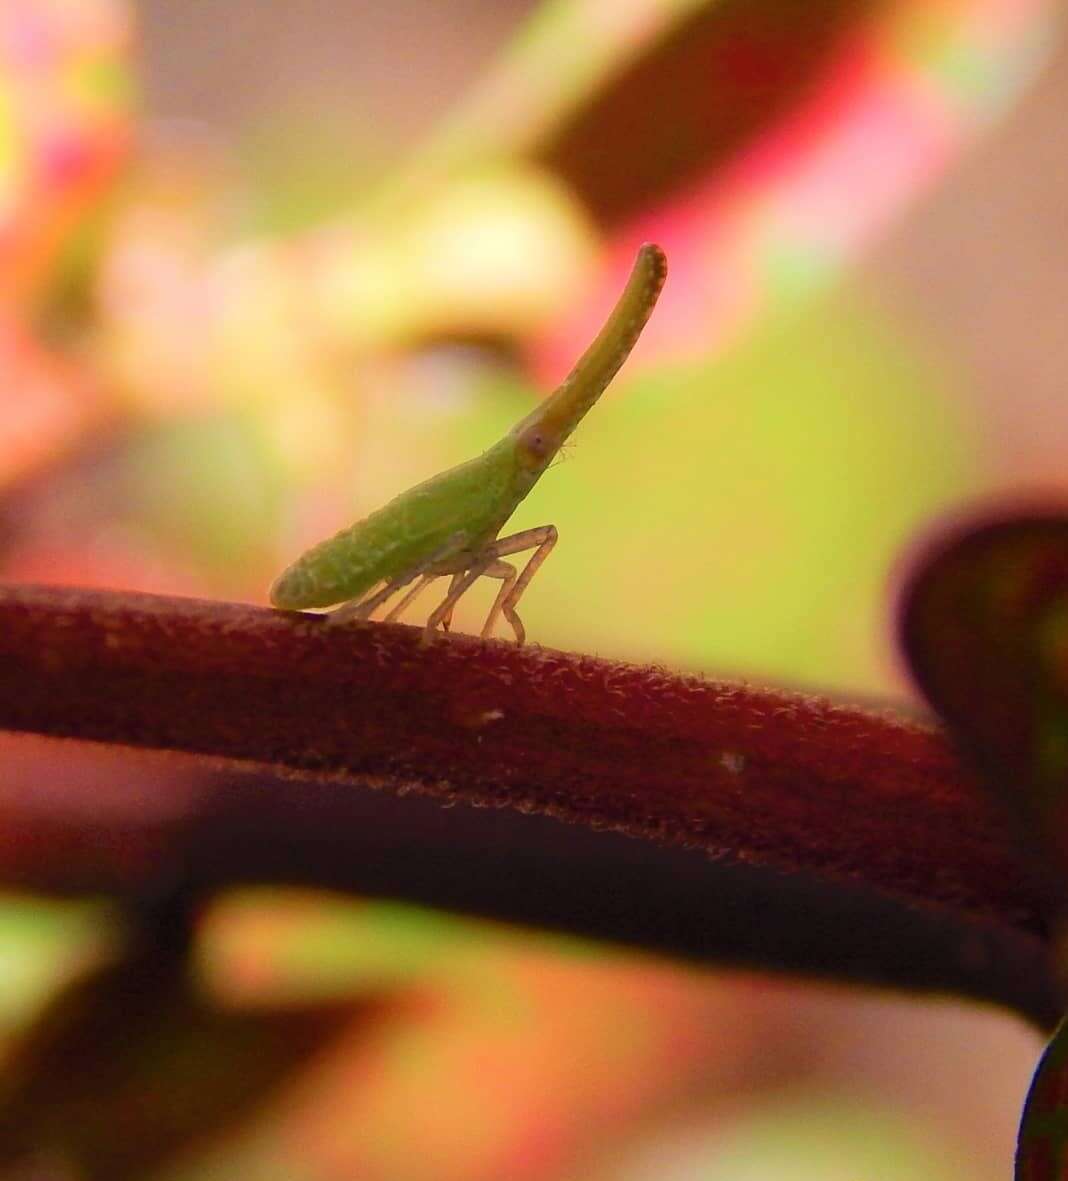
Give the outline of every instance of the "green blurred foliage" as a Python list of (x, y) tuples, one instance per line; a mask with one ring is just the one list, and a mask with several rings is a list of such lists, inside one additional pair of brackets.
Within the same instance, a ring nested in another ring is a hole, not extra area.
[(0, 1044), (36, 1011), (61, 980), (88, 964), (100, 950), (100, 906), (84, 901), (64, 902), (0, 894)]
[(771, 1102), (759, 1111), (741, 1115), (720, 1131), (692, 1136), (684, 1134), (667, 1143), (653, 1143), (638, 1153), (637, 1161), (613, 1174), (611, 1181), (962, 1181), (975, 1175), (966, 1169), (961, 1153), (925, 1133), (909, 1115), (863, 1104), (843, 1096), (808, 1095)]
[(259, 417), (236, 412), (176, 420), (145, 431), (133, 440), (123, 460), (120, 480), (125, 492), (125, 514), (131, 523), (141, 526), (151, 537), (154, 545), (162, 545), (181, 559), (206, 567), (222, 580), (267, 565), (274, 556), (274, 541), (281, 524), (286, 494), (285, 483)]
[(286, 235), (308, 229), (351, 212), (385, 166), (386, 148), (377, 140), (374, 130), (347, 112), (318, 108), (306, 110), (290, 108), (280, 112), (268, 112), (248, 128), (235, 147), (236, 189), (233, 204), (235, 231), (241, 235)]

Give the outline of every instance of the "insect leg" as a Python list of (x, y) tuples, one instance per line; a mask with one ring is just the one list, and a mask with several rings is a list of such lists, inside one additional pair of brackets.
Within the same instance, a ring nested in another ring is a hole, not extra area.
[(457, 601), (494, 562), (494, 554), (484, 554), (479, 556), (474, 564), (468, 568), (466, 572), (454, 577), (444, 601), (430, 614), (424, 630), (424, 640), (430, 640), (439, 624), (447, 617), (450, 617)]
[[(375, 610), (398, 590), (431, 568), (463, 542), (463, 534), (457, 533), (452, 535), (442, 547), (418, 565), (410, 567), (387, 581), (382, 588), (367, 598), (348, 602), (330, 612), (329, 619), (331, 625), (342, 624), (354, 620), (368, 620)], [(396, 610), (403, 610), (412, 600), (407, 595)], [(416, 589), (415, 594), (424, 589), (421, 583)]]
[(348, 602), (330, 612), (329, 621), (332, 626), (347, 623), (353, 620), (367, 620), (374, 611), (400, 588), (413, 580), (421, 572), (421, 568), (409, 570), (390, 580), (379, 590), (368, 598)]
[[(481, 632), (482, 638), (488, 638), (492, 633), (494, 625), (506, 597), (517, 577), (517, 572), (511, 565), (502, 561), (495, 561), (483, 570), (478, 575), (502, 579), (502, 585)], [(446, 613), (442, 616), (441, 623), (443, 630), (448, 631), (451, 623), (452, 614), (456, 604), (454, 599)], [(450, 594), (457, 588), (464, 577), (464, 571), (453, 575), (449, 590)], [(521, 645), (524, 639), (521, 622), (515, 636)]]
[[(503, 561), (497, 560), (484, 572), (486, 576), (502, 579), (502, 584), (481, 631), (482, 638), (489, 638), (492, 634), (497, 618), (517, 578), (517, 572), (514, 567)], [(517, 617), (509, 619), (514, 631), (517, 644), (522, 645), (525, 639), (524, 627)]]
[[(515, 632), (517, 643), (521, 646), (525, 638), (525, 630), (515, 608), (521, 596), (556, 543), (559, 535), (555, 526), (548, 525), (519, 532), (508, 537), (499, 539), (486, 548), (486, 553), (496, 558), (534, 548), (535, 551), (527, 562), (522, 572), (509, 588), (502, 587), (499, 606)], [(495, 617), (498, 606), (495, 602), (491, 616)]]
[(423, 590), (440, 576), (432, 573), (423, 575), (421, 579), (411, 588), (389, 612), (384, 618), (384, 622), (392, 622), (398, 619), (407, 608)]
[[(450, 631), (453, 612), (455, 605), (455, 601), (442, 618), (441, 623), (442, 629), (446, 632)], [(454, 574), (451, 579), (448, 593), (451, 594), (458, 585), (463, 576), (463, 570)]]

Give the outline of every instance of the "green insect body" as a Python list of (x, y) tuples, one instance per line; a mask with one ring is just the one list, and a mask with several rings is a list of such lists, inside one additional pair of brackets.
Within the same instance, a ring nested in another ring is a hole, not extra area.
[[(650, 315), (666, 276), (666, 259), (659, 247), (647, 243), (639, 251), (627, 285), (601, 332), (560, 387), (522, 419), (504, 438), (481, 455), (409, 489), (372, 514), (307, 551), (280, 575), (269, 591), (272, 605), (286, 609), (324, 608), (344, 603), (331, 617), (336, 622), (368, 617), (398, 590), (419, 579), (385, 618), (393, 620), (437, 577), (452, 575), (449, 592), (427, 621), (425, 633), (428, 638), (440, 624), (447, 630), (457, 601), (482, 575), (501, 580), (501, 587), (481, 634), (488, 637), (500, 613), (508, 620), (520, 645), (526, 636), (515, 609), (520, 596), (555, 543), (558, 532), (551, 524), (502, 538), (497, 535), (624, 362)], [(501, 558), (534, 549), (521, 574)]]

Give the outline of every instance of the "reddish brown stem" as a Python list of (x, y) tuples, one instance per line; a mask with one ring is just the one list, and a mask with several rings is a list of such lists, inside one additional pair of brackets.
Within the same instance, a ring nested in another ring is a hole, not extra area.
[[(140, 784), (95, 809), (77, 789), (0, 789), (0, 880), (44, 889), (143, 889), (170, 850), (182, 863), (164, 866), (214, 884), (261, 878), (309, 881), (594, 934), (704, 959), (725, 959), (993, 997), (1046, 1019), (1056, 1007), (1045, 969), (1039, 894), (996, 815), (936, 729), (909, 720), (810, 697), (455, 635), (423, 647), (418, 628), (376, 624), (330, 629), (323, 619), (240, 605), (130, 594), (13, 586), (0, 590), (0, 727), (196, 755), (241, 771), (207, 795), (160, 783), (156, 766), (146, 765)], [(442, 811), (433, 801), (501, 808)]]

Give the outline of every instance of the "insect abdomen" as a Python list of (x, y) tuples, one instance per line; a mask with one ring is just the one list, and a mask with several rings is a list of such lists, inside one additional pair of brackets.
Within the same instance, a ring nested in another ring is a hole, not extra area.
[(359, 598), (380, 581), (447, 558), (494, 527), (503, 488), (513, 473), (512, 448), (507, 440), (480, 457), (445, 472), (404, 493), (363, 520), (311, 548), (286, 569), (270, 589), (272, 605), (286, 609), (322, 608)]
[(398, 538), (395, 525), (385, 537), (376, 513), (308, 550), (279, 576), (271, 588), (270, 598), (273, 605), (287, 609), (322, 608), (359, 597), (381, 580), (398, 574), (417, 561), (420, 546), (411, 544), (411, 538)]

